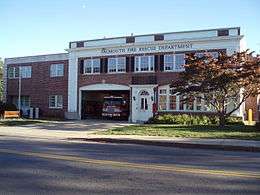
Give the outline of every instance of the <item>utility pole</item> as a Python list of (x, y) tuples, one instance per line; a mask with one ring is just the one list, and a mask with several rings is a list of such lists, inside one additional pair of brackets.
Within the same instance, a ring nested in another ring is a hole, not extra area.
[(19, 68), (19, 73), (18, 88), (18, 108), (20, 112), (21, 108), (21, 66), (17, 67)]

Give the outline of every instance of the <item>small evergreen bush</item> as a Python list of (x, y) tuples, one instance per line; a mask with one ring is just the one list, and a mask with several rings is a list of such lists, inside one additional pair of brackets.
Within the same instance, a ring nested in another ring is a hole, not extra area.
[[(164, 114), (162, 115), (158, 115), (149, 119), (150, 120), (146, 123), (161, 124), (171, 124), (190, 125), (218, 125), (219, 123), (219, 118), (216, 116), (199, 115), (181, 114), (176, 115), (168, 114)], [(240, 117), (232, 117), (234, 116), (227, 118), (227, 124), (243, 124), (242, 118)]]

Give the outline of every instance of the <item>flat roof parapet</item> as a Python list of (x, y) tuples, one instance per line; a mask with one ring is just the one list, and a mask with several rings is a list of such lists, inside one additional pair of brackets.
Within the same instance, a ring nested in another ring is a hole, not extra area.
[(54, 54), (46, 54), (42, 55), (28, 56), (19, 57), (9, 58), (5, 58), (5, 64), (12, 64), (23, 63), (38, 62), (51, 61), (68, 60), (68, 53), (58, 53)]
[[(142, 43), (146, 42), (161, 41), (166, 41), (186, 39), (190, 39), (195, 38), (193, 39), (205, 38), (223, 36), (239, 36), (240, 34), (240, 27), (232, 27), (228, 28), (223, 28), (207, 29), (199, 30), (185, 31), (173, 32), (159, 33), (151, 34), (135, 35), (127, 36), (115, 37), (98, 39), (86, 40), (77, 41), (73, 41), (69, 43), (69, 48), (71, 49), (89, 47), (94, 47), (121, 44)], [(131, 38), (131, 41), (129, 42), (129, 38)]]

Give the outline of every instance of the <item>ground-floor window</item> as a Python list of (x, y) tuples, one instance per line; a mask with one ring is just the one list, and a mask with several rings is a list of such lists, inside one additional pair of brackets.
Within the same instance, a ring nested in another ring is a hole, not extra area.
[[(30, 96), (21, 96), (20, 100), (21, 104), (21, 107), (30, 107)], [(19, 99), (18, 96), (13, 96), (12, 99), (12, 103), (18, 108), (19, 103)]]
[(172, 89), (168, 86), (161, 86), (163, 87), (159, 87), (158, 108), (159, 111), (186, 111), (191, 112), (209, 111), (213, 111), (211, 107), (205, 104), (201, 95), (201, 99), (200, 97), (191, 97), (193, 96), (188, 97), (181, 95), (177, 95), (173, 93), (173, 89)]
[(63, 99), (62, 95), (50, 95), (49, 98), (49, 108), (62, 108), (63, 106)]
[(165, 89), (160, 89), (159, 92), (159, 110), (167, 110), (167, 90)]

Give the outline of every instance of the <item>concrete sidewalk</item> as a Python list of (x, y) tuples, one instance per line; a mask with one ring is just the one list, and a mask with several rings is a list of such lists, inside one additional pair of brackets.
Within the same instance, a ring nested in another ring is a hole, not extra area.
[(125, 122), (91, 121), (85, 120), (87, 121), (59, 121), (44, 123), (20, 126), (14, 126), (10, 127), (6, 126), (0, 126), (0, 136), (19, 137), (27, 138), (44, 139), (68, 140), (73, 141), (85, 141), (115, 143), (136, 144), (151, 145), (160, 146), (175, 147), (192, 148), (213, 149), (232, 150), (247, 151), (260, 152), (260, 141), (234, 140), (236, 139), (208, 139), (186, 138), (161, 137), (151, 136), (118, 135), (99, 135), (93, 134), (94, 132), (107, 130), (108, 128), (127, 126), (132, 124)]

